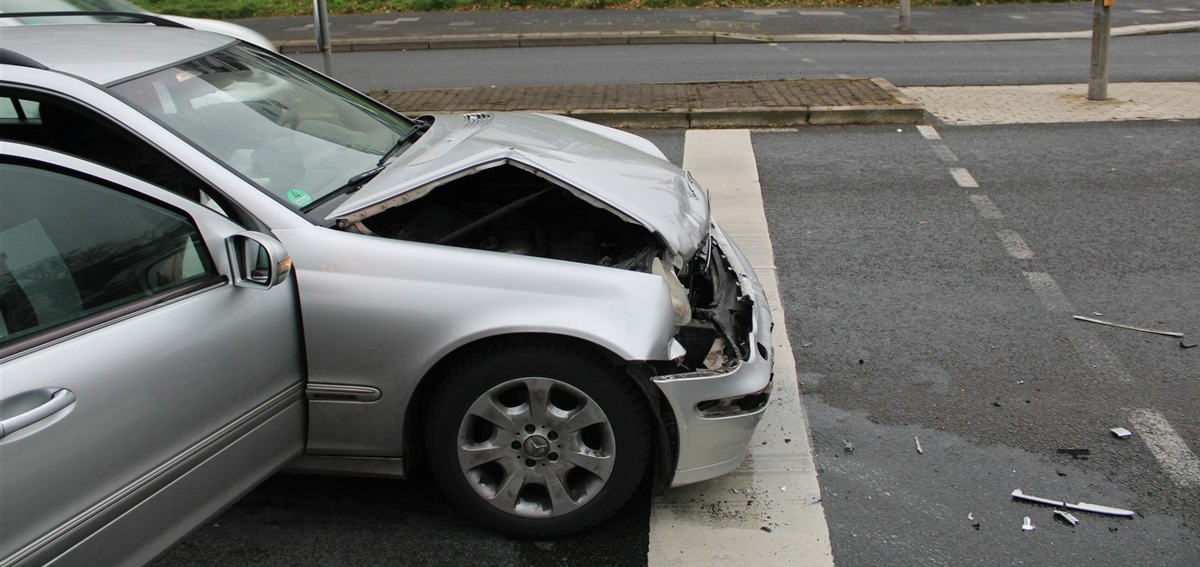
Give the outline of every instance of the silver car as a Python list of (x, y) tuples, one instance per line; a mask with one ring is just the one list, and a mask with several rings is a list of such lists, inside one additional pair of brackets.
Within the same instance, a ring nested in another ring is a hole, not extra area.
[[(709, 479), (737, 468), (771, 393), (770, 317), (763, 292), (744, 256), (712, 220), (703, 189), (644, 138), (563, 117), (536, 114), (402, 115), (288, 59), (222, 36), (198, 31), (118, 24), (9, 28), (0, 51), (0, 137), (8, 160), (105, 185), (120, 199), (166, 210), (178, 226), (153, 230), (135, 213), (5, 179), (0, 246), (8, 257), (61, 259), (32, 272), (32, 260), (10, 261), (1, 307), (33, 314), (0, 338), (3, 435), (0, 450), (0, 565), (37, 564), (59, 556), (101, 564), (146, 561), (277, 469), (397, 477), (428, 466), (450, 500), (476, 521), (505, 534), (546, 537), (594, 527), (625, 503), (648, 470), (671, 487)], [(120, 256), (114, 275), (78, 276), (102, 252)], [(66, 220), (36, 231), (50, 213), (108, 228), (74, 231)], [(111, 233), (108, 238), (153, 250), (128, 256), (114, 243), (88, 240)], [(38, 199), (10, 214), (10, 194)], [(60, 283), (42, 283), (40, 274), (58, 274)]]

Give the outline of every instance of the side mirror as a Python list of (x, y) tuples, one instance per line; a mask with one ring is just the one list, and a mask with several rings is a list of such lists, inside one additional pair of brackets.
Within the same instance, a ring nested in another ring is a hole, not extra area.
[(228, 237), (226, 241), (232, 275), (236, 286), (261, 289), (268, 289), (285, 281), (291, 270), (292, 262), (282, 244), (273, 238), (261, 233), (247, 231)]

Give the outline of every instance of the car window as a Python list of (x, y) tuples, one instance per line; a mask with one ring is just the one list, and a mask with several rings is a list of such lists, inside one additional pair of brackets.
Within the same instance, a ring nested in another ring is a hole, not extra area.
[(177, 211), (84, 178), (18, 163), (0, 163), (0, 305), (0, 345), (44, 332), (145, 299), (166, 294), (193, 283), (220, 278), (199, 233), (189, 217)]
[(301, 208), (344, 187), (351, 178), (376, 168), (384, 157), (413, 131), (414, 125), (405, 119), (299, 65), (241, 46), (235, 46), (110, 87), (134, 106), (178, 132), (183, 137), (274, 196)]
[(218, 212), (228, 215), (212, 197), (212, 193), (199, 178), (145, 141), (117, 126), (107, 119), (77, 105), (47, 95), (0, 89), (0, 138), (40, 145), (94, 161), (140, 178), (197, 202), (207, 205)]

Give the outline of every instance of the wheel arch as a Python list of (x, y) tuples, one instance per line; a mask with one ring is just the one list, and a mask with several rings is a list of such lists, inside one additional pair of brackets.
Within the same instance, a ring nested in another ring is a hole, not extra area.
[(653, 372), (649, 365), (635, 361), (628, 361), (603, 346), (574, 336), (549, 333), (513, 333), (485, 337), (459, 346), (434, 363), (419, 381), (405, 409), (403, 428), (406, 476), (411, 476), (427, 471), (424, 441), (430, 401), (440, 383), (440, 378), (461, 359), (470, 353), (508, 343), (541, 341), (548, 346), (572, 347), (582, 349), (600, 356), (635, 382), (643, 394), (646, 407), (654, 417), (655, 431), (652, 432), (651, 457), (659, 471), (660, 481), (668, 482), (674, 470), (676, 437), (670, 426), (674, 421), (673, 411), (650, 380)]

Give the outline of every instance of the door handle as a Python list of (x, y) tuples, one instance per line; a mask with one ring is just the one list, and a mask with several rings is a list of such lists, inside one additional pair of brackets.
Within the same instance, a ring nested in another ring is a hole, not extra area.
[[(65, 389), (59, 389), (51, 395), (49, 400), (10, 418), (0, 421), (0, 439), (50, 416), (66, 408), (75, 402), (76, 396), (72, 391)], [(21, 402), (22, 395), (14, 397), (17, 402)], [(36, 393), (47, 392), (45, 390)]]

